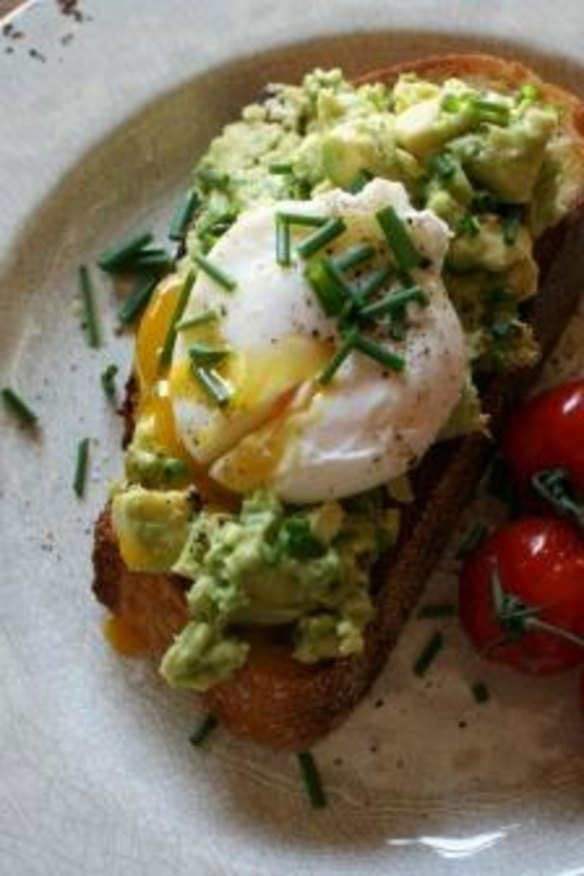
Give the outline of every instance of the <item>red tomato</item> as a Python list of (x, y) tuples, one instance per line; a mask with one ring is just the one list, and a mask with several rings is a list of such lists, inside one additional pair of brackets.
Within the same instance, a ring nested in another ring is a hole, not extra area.
[[(584, 542), (577, 529), (561, 519), (550, 517), (531, 517), (510, 523), (496, 532), (466, 561), (461, 573), (459, 597), (461, 623), (477, 650), (490, 661), (508, 664), (528, 674), (551, 674), (584, 663)], [(581, 645), (569, 640), (566, 636), (581, 639)], [(493, 577), (499, 577), (500, 587), (499, 591)]]
[(580, 492), (584, 492), (584, 380), (578, 380), (555, 388), (536, 397), (520, 408), (510, 422), (502, 443), (503, 456), (507, 459), (516, 478), (524, 485), (534, 473), (545, 469), (562, 468), (569, 474), (572, 485)]

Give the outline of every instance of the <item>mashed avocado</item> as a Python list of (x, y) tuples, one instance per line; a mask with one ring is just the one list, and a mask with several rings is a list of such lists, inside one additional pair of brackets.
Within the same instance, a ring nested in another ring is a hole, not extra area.
[(161, 671), (171, 685), (204, 690), (233, 673), (245, 660), (249, 648), (239, 627), (289, 625), (295, 658), (306, 663), (359, 653), (363, 647), (363, 631), (374, 613), (369, 588), (369, 573), (372, 563), (397, 536), (398, 512), (383, 509), (377, 492), (364, 499), (359, 506), (349, 511), (334, 501), (308, 510), (289, 511), (271, 494), (259, 492), (245, 499), (239, 515), (203, 511), (196, 517), (173, 571), (194, 581), (187, 599), (191, 620), (165, 655)]
[[(305, 198), (332, 187), (356, 188), (373, 175), (403, 182), (417, 206), (431, 208), (449, 224), (453, 234), (445, 280), (469, 338), (468, 346), (478, 370), (512, 370), (537, 358), (537, 348), (519, 312), (522, 301), (537, 291), (537, 269), (532, 255), (534, 237), (560, 218), (571, 189), (569, 144), (559, 130), (557, 109), (541, 101), (533, 85), (505, 93), (452, 79), (438, 84), (404, 74), (391, 89), (379, 83), (353, 87), (338, 70), (308, 73), (300, 86), (275, 85), (263, 103), (252, 105), (214, 141), (195, 171), (195, 185), (203, 205), (188, 238), (190, 253), (208, 250), (243, 208), (284, 198)], [(492, 290), (504, 290), (514, 298), (503, 309), (490, 306)]]

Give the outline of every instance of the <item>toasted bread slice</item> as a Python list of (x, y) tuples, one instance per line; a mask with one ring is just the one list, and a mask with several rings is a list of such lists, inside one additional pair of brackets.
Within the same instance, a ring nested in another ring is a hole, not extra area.
[[(471, 495), (489, 449), (489, 440), (478, 434), (434, 446), (413, 474), (416, 506), (406, 514), (398, 546), (378, 563), (374, 571), (375, 617), (367, 629), (365, 651), (356, 657), (306, 666), (294, 660), (288, 647), (268, 632), (252, 639), (249, 660), (235, 676), (202, 695), (203, 704), (233, 733), (277, 749), (304, 750), (337, 725), (362, 698), (381, 669), (408, 616), (420, 596), (426, 577), (436, 562), (461, 511)], [(533, 71), (516, 62), (480, 55), (456, 55), (408, 63), (372, 73), (359, 80), (391, 84), (402, 72), (415, 72), (436, 82), (454, 76), (479, 83), (514, 89), (525, 82), (536, 83), (546, 98), (563, 107), (565, 130), (575, 144), (570, 154), (575, 184), (569, 194), (569, 210), (562, 223), (544, 234), (535, 247), (540, 273), (540, 290), (533, 303), (530, 319), (545, 359), (579, 300), (584, 266), (584, 107), (575, 97), (553, 86), (542, 83)], [(94, 555), (95, 578), (94, 591), (98, 599), (134, 629), (149, 653), (160, 656), (187, 620), (184, 583), (179, 577), (129, 573), (121, 559), (107, 508), (97, 522)], [(480, 394), (495, 433), (501, 426), (509, 405), (526, 386), (534, 373), (525, 371), (506, 380), (493, 377)], [(131, 404), (124, 413), (131, 419)]]

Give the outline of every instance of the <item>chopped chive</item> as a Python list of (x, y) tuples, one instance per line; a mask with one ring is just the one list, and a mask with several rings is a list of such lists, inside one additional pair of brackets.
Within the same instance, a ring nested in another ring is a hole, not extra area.
[(459, 219), (456, 226), (456, 232), (460, 235), (466, 235), (470, 237), (476, 237), (480, 232), (481, 228), (479, 220), (474, 216), (467, 214)]
[(195, 254), (194, 259), (200, 269), (220, 286), (227, 291), (233, 291), (237, 285), (236, 281), (232, 278), (214, 263), (201, 254)]
[(485, 121), (492, 121), (504, 125), (508, 124), (510, 111), (506, 105), (491, 100), (480, 98), (472, 98), (469, 102), (471, 107), (480, 114)]
[(297, 757), (298, 763), (304, 787), (309, 800), (313, 808), (324, 808), (327, 804), (327, 798), (323, 788), (321, 778), (315, 761), (311, 752), (298, 752)]
[(211, 714), (205, 716), (194, 729), (189, 738), (191, 744), (195, 747), (200, 747), (208, 738), (218, 725), (217, 719)]
[(93, 285), (89, 271), (86, 265), (79, 266), (79, 286), (83, 312), (83, 319), (87, 340), (90, 347), (97, 348), (101, 346), (101, 336), (95, 303), (95, 298)]
[(524, 83), (519, 90), (519, 96), (522, 100), (531, 102), (536, 101), (539, 97), (539, 89), (534, 84), (530, 83)]
[(329, 257), (324, 256), (310, 263), (306, 268), (305, 275), (308, 281), (315, 292), (324, 311), (327, 316), (338, 316), (343, 310), (345, 303), (353, 297), (353, 290)]
[(427, 604), (421, 607), (417, 614), (417, 619), (441, 619), (456, 616), (457, 611), (456, 606), (452, 603), (437, 603), (433, 604)]
[(193, 364), (193, 374), (210, 400), (220, 407), (227, 405), (233, 394), (232, 387), (214, 370)]
[(109, 364), (104, 370), (100, 376), (101, 384), (104, 392), (109, 399), (114, 399), (116, 392), (115, 379), (119, 370), (117, 365), (113, 364)]
[(370, 274), (360, 286), (358, 290), (358, 298), (363, 301), (372, 296), (384, 286), (392, 274), (392, 270), (388, 265), (377, 270)]
[(335, 217), (330, 219), (320, 228), (296, 246), (297, 251), (302, 258), (307, 259), (326, 246), (343, 233), (346, 229), (346, 225), (343, 219), (339, 217)]
[(357, 329), (352, 329), (346, 336), (343, 342), (335, 352), (325, 367), (317, 378), (318, 382), (323, 385), (329, 384), (338, 370), (354, 348), (355, 343), (355, 339), (358, 333)]
[(77, 447), (76, 464), (73, 485), (74, 491), (79, 498), (83, 497), (85, 491), (87, 476), (89, 457), (89, 438), (84, 438), (79, 443)]
[(421, 257), (411, 240), (405, 224), (399, 216), (391, 204), (376, 213), (377, 220), (393, 253), (396, 263), (401, 270), (407, 271), (420, 265)]
[(38, 416), (20, 396), (15, 391), (8, 387), (2, 388), (2, 396), (5, 407), (12, 415), (19, 419), (22, 424), (28, 426), (35, 426), (38, 421)]
[(229, 181), (229, 175), (222, 173), (211, 167), (207, 167), (203, 166), (198, 168), (196, 172), (197, 177), (202, 183), (208, 187), (224, 188)]
[(358, 172), (356, 176), (346, 189), (352, 194), (357, 194), (374, 178), (374, 174), (366, 169), (363, 169)]
[(132, 271), (141, 272), (149, 271), (159, 273), (168, 273), (173, 265), (173, 260), (170, 254), (162, 248), (148, 248), (137, 254), (128, 264), (128, 269)]
[(196, 210), (200, 205), (200, 198), (197, 192), (193, 189), (184, 194), (178, 203), (171, 219), (168, 234), (169, 239), (175, 241), (182, 241), (190, 223)]
[(347, 271), (360, 265), (374, 257), (375, 253), (375, 248), (369, 245), (364, 244), (355, 246), (348, 249), (345, 252), (334, 258), (334, 262), (337, 268), (342, 271)]
[(177, 303), (166, 334), (159, 358), (159, 366), (161, 369), (169, 366), (171, 361), (175, 342), (176, 341), (177, 325), (180, 321), (183, 313), (188, 301), (196, 276), (195, 271), (191, 268), (185, 277)]
[(276, 258), (278, 263), (282, 266), (289, 266), (291, 262), (291, 240), (289, 223), (277, 215), (276, 218)]
[(117, 316), (118, 320), (121, 325), (129, 325), (133, 323), (143, 311), (148, 304), (158, 283), (158, 278), (152, 277), (148, 277), (137, 282), (133, 290), (118, 310)]
[(480, 521), (476, 521), (468, 530), (464, 536), (456, 552), (456, 558), (460, 559), (471, 553), (484, 542), (488, 534), (488, 530), (485, 524)]
[(164, 474), (168, 479), (173, 480), (185, 476), (188, 472), (188, 467), (186, 462), (182, 459), (170, 457), (164, 460), (163, 465), (163, 470)]
[(457, 168), (457, 164), (453, 157), (447, 153), (441, 153), (432, 157), (430, 161), (430, 168), (432, 172), (442, 180), (446, 180), (450, 179), (455, 175)]
[(289, 212), (278, 212), (276, 215), (278, 219), (289, 224), (304, 227), (313, 227), (317, 228), (326, 224), (328, 220), (327, 217), (318, 216), (310, 214), (304, 214)]
[(521, 220), (519, 216), (515, 215), (511, 215), (503, 218), (501, 221), (501, 226), (504, 242), (510, 246), (515, 243), (519, 234), (521, 227)]
[(401, 356), (391, 351), (374, 341), (364, 337), (357, 333), (354, 342), (355, 348), (365, 355), (393, 371), (400, 372), (405, 369), (405, 359)]
[(479, 704), (483, 704), (489, 701), (490, 697), (490, 693), (488, 688), (486, 684), (482, 682), (476, 682), (472, 687), (472, 693), (476, 703)]
[(458, 95), (450, 93), (451, 94), (446, 93), (442, 99), (441, 104), (441, 109), (446, 112), (451, 113), (460, 111), (464, 106), (468, 105), (469, 98), (468, 95)]
[(228, 347), (223, 347), (215, 346), (201, 342), (197, 342), (190, 345), (188, 349), (189, 356), (196, 365), (202, 365), (217, 364), (225, 359), (231, 352)]
[(143, 249), (152, 241), (153, 237), (152, 232), (144, 232), (125, 239), (117, 245), (103, 251), (97, 260), (98, 267), (107, 272), (111, 272), (116, 271), (133, 259), (139, 251)]
[(436, 631), (430, 638), (422, 650), (413, 667), (414, 673), (420, 677), (424, 676), (442, 648), (444, 643), (442, 633)]
[(219, 319), (218, 313), (212, 309), (208, 309), (193, 317), (179, 322), (175, 327), (177, 332), (186, 330), (213, 322)]
[(364, 307), (360, 310), (359, 315), (365, 318), (373, 319), (386, 314), (393, 315), (400, 315), (410, 303), (415, 302), (422, 306), (428, 306), (429, 302), (429, 298), (426, 292), (420, 286), (416, 285), (415, 286), (403, 288), (391, 293), (378, 301)]
[(284, 175), (289, 174), (293, 172), (293, 166), (291, 162), (287, 161), (274, 161), (268, 165), (268, 169), (270, 173), (277, 175)]

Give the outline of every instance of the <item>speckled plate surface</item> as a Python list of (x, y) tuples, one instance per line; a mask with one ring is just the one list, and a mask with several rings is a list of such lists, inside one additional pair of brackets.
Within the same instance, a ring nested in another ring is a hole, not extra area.
[[(451, 620), (442, 625), (448, 645), (424, 682), (412, 676), (411, 663), (433, 622), (412, 620), (386, 672), (346, 725), (318, 747), (318, 758), (330, 797), (330, 807), (316, 814), (303, 801), (293, 758), (261, 752), (218, 733), (207, 752), (192, 751), (186, 739), (196, 714), (191, 698), (167, 692), (151, 666), (118, 660), (104, 645), (99, 630), (101, 612), (89, 597), (91, 524), (120, 465), (120, 426), (100, 391), (99, 373), (111, 360), (127, 367), (131, 341), (113, 335), (114, 296), (104, 284), (99, 297), (107, 344), (94, 352), (85, 346), (73, 308), (76, 268), (125, 230), (167, 223), (171, 203), (209, 137), (269, 80), (297, 77), (311, 65), (343, 65), (351, 74), (412, 55), (482, 49), (514, 55), (536, 65), (543, 75), (584, 93), (584, 69), (579, 62), (584, 13), (580, 0), (471, 2), (313, 0), (312, 4), (267, 0), (88, 0), (74, 4), (46, 2), (29, 5), (0, 36), (0, 382), (17, 386), (41, 414), (42, 430), (29, 439), (1, 414), (0, 729), (0, 875), (5, 876), (164, 876), (269, 876), (345, 874), (571, 876), (584, 873), (584, 760), (575, 676), (533, 684), (476, 663)], [(544, 381), (584, 371), (584, 317), (576, 316)], [(71, 487), (76, 441), (91, 436), (91, 482), (86, 501), (76, 501)], [(430, 583), (433, 598), (452, 594), (457, 566), (450, 551)], [(469, 688), (479, 677), (489, 683), (493, 699), (481, 708), (474, 703)]]

